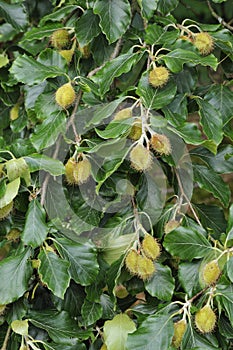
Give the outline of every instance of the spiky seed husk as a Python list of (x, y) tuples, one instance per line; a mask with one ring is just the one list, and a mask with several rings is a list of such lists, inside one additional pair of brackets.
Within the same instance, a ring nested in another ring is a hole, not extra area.
[(69, 44), (70, 40), (69, 39), (69, 34), (67, 30), (65, 29), (59, 29), (55, 31), (54, 31), (51, 37), (51, 42), (53, 47), (59, 49), (61, 49), (65, 47)]
[(201, 278), (206, 285), (210, 285), (216, 282), (220, 275), (221, 271), (219, 267), (218, 262), (215, 260), (211, 260), (213, 261), (208, 262), (204, 267), (201, 274)]
[(180, 224), (180, 222), (176, 220), (170, 220), (165, 224), (164, 229), (165, 234), (166, 234), (172, 231), (177, 228)]
[(69, 65), (72, 59), (74, 53), (73, 49), (69, 49), (71, 50), (60, 50), (59, 53), (66, 61), (68, 65)]
[(137, 268), (137, 274), (141, 279), (146, 280), (150, 278), (155, 272), (155, 267), (151, 259), (150, 259), (145, 256), (138, 255)]
[(91, 174), (91, 165), (90, 161), (86, 158), (85, 158), (81, 161), (77, 162), (74, 158), (70, 158), (65, 165), (65, 175), (67, 183), (73, 185), (80, 185), (86, 182), (89, 178)]
[(0, 209), (0, 220), (1, 220), (7, 217), (10, 213), (13, 207), (13, 201), (10, 202), (10, 203), (5, 206), (1, 208)]
[(55, 99), (59, 106), (60, 106), (65, 109), (66, 108), (72, 104), (75, 100), (76, 95), (74, 89), (71, 84), (72, 83), (67, 83), (58, 88), (55, 94)]
[(19, 115), (19, 111), (20, 105), (17, 103), (11, 108), (10, 113), (10, 120), (13, 121), (17, 119), (18, 119)]
[(160, 67), (155, 67), (154, 69), (149, 72), (149, 83), (155, 88), (164, 86), (168, 81), (169, 77), (169, 72), (167, 68), (162, 66), (158, 66)]
[(179, 348), (180, 346), (184, 335), (187, 327), (187, 323), (186, 320), (183, 319), (174, 323), (174, 335), (172, 339), (172, 344), (175, 348)]
[(74, 175), (76, 182), (76, 184), (80, 185), (86, 182), (89, 178), (91, 174), (91, 165), (90, 161), (86, 158), (82, 159), (84, 160), (78, 162), (74, 170)]
[(206, 55), (210, 54), (213, 50), (214, 46), (214, 41), (212, 37), (206, 32), (202, 32), (195, 34), (194, 40), (194, 44), (202, 55)]
[(136, 119), (132, 126), (132, 127), (128, 136), (131, 139), (136, 141), (139, 140), (142, 134), (142, 124), (141, 119), (137, 118), (139, 119)]
[(125, 260), (125, 265), (126, 267), (132, 275), (137, 275), (138, 271), (138, 260), (139, 254), (135, 251), (137, 250), (131, 249), (127, 254)]
[(167, 136), (160, 134), (153, 134), (150, 140), (150, 145), (152, 148), (154, 150), (160, 154), (163, 155), (169, 155), (171, 152), (171, 145), (169, 140)]
[(19, 238), (21, 234), (21, 231), (16, 228), (14, 228), (10, 230), (6, 236), (6, 239), (10, 241), (17, 241)]
[(144, 238), (142, 242), (142, 248), (145, 255), (149, 258), (153, 260), (157, 259), (159, 257), (160, 253), (160, 246), (157, 241), (157, 240), (152, 237), (151, 235), (147, 234)]
[(74, 158), (70, 158), (65, 165), (65, 176), (67, 183), (71, 185), (76, 184), (76, 179), (74, 175), (74, 170), (76, 166), (77, 163), (75, 159)]
[(195, 324), (198, 329), (201, 333), (208, 333), (212, 331), (213, 331), (214, 328), (216, 323), (216, 316), (214, 312), (208, 304), (207, 304), (198, 311), (196, 312), (195, 317)]
[(133, 148), (130, 153), (129, 158), (130, 156), (131, 165), (133, 168), (139, 171), (143, 171), (147, 170), (151, 167), (152, 163), (152, 158), (149, 150), (145, 148), (142, 144), (141, 145), (140, 143), (133, 147)]
[(124, 109), (123, 109), (117, 112), (115, 115), (113, 120), (116, 121), (127, 119), (131, 117), (132, 117), (132, 109), (130, 108), (126, 108)]

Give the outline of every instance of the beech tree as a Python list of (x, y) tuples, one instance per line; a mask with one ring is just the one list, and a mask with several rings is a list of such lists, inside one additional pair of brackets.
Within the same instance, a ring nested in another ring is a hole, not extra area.
[(29, 0), (0, 1), (0, 78), (0, 336), (1, 350), (85, 350), (174, 350), (233, 349), (233, 207), (232, 203), (233, 141), (232, 123), (233, 113), (232, 69), (233, 53), (232, 0), (183, 1), (173, 0)]

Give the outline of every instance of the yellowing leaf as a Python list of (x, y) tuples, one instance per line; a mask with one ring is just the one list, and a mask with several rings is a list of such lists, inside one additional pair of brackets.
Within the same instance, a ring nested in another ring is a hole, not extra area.
[(108, 350), (125, 350), (126, 348), (126, 344), (127, 338), (129, 333), (133, 333), (136, 329), (136, 327), (133, 321), (125, 314), (118, 314), (110, 321), (106, 321), (104, 325), (104, 339)]
[(28, 334), (28, 320), (15, 320), (11, 323), (11, 327), (14, 332), (23, 336), (27, 336)]
[(2, 53), (1, 55), (0, 53), (0, 68), (1, 68), (7, 65), (9, 62), (8, 56), (6, 54)]

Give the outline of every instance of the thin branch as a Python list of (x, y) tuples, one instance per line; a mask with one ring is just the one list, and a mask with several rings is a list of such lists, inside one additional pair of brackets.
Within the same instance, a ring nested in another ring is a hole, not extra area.
[(11, 327), (9, 326), (6, 333), (3, 344), (1, 348), (1, 350), (6, 350), (7, 348), (7, 346), (9, 339), (11, 331)]
[(221, 17), (215, 12), (211, 5), (209, 0), (207, 0), (207, 4), (211, 13), (213, 17), (217, 19), (220, 24), (222, 24), (222, 25), (230, 30), (233, 30), (233, 26), (229, 25), (229, 23), (228, 23)]

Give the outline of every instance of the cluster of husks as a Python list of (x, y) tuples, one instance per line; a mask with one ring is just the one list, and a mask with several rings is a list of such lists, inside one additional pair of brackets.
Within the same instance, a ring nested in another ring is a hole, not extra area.
[(91, 174), (91, 164), (89, 160), (85, 157), (80, 161), (76, 161), (74, 158), (70, 158), (65, 165), (65, 177), (68, 184), (73, 185), (80, 185), (86, 182), (89, 178)]
[(125, 267), (129, 270), (130, 274), (137, 276), (143, 280), (149, 279), (155, 272), (155, 266), (153, 261), (157, 259), (160, 254), (160, 247), (157, 241), (151, 235), (147, 234), (144, 238), (142, 242), (140, 251), (136, 251), (134, 248), (130, 249), (126, 256), (125, 261)]

